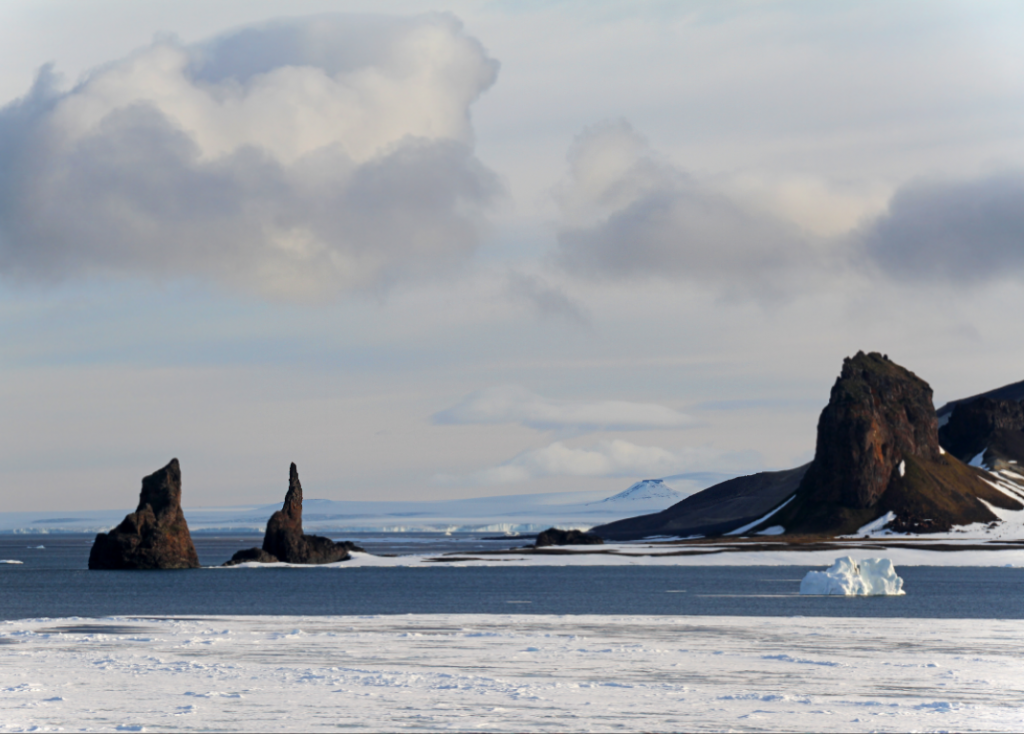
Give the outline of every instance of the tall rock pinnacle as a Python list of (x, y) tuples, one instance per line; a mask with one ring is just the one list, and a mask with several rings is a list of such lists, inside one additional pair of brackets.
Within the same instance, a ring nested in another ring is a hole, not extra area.
[(233, 560), (239, 562), (254, 560), (260, 562), (269, 562), (276, 560), (290, 563), (307, 564), (331, 563), (349, 559), (349, 550), (357, 548), (350, 543), (337, 543), (328, 538), (304, 534), (302, 524), (302, 509), (303, 495), (296, 465), (291, 463), (289, 475), (289, 487), (281, 510), (275, 511), (268, 521), (262, 548), (239, 552)]

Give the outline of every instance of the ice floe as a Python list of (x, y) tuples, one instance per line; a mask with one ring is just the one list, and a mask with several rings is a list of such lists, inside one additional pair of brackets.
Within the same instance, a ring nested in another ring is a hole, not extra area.
[(833, 565), (827, 571), (809, 571), (801, 582), (800, 594), (811, 595), (877, 596), (882, 595), (903, 595), (903, 581), (896, 573), (892, 562), (886, 558), (870, 558), (857, 561), (848, 556), (836, 559)]

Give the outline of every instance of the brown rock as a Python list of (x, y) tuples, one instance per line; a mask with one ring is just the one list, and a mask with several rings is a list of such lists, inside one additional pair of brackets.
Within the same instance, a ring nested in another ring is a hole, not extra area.
[(267, 524), (262, 550), (282, 562), (304, 564), (320, 564), (337, 562), (350, 558), (349, 549), (350, 544), (345, 542), (337, 543), (328, 538), (312, 535), (304, 535), (302, 527), (302, 504), (303, 496), (296, 465), (291, 463), (289, 487), (281, 510), (274, 512)]
[(887, 487), (901, 461), (911, 456), (936, 461), (940, 455), (937, 432), (938, 426), (929, 385), (914, 374), (877, 353), (865, 354), (859, 351), (855, 357), (845, 359), (841, 374), (832, 388), (830, 400), (819, 419), (816, 456), (803, 482), (816, 484), (823, 491), (835, 496), (848, 507), (865, 508), (874, 506)]
[(108, 533), (99, 533), (91, 550), (88, 565), (89, 569), (179, 569), (199, 567), (198, 559), (181, 506), (181, 475), (178, 460), (173, 458), (167, 466), (143, 479), (139, 504), (136, 511), (126, 516), (122, 523)]

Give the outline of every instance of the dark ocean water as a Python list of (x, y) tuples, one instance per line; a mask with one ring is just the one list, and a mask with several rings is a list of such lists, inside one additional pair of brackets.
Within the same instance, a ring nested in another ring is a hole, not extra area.
[[(456, 568), (441, 565), (415, 568), (313, 568), (203, 569), (183, 571), (88, 571), (86, 567), (93, 536), (67, 535), (0, 535), (0, 559), (22, 560), (20, 565), (0, 564), (0, 618), (202, 615), (357, 615), (427, 613), (469, 613), (865, 617), (1024, 619), (1024, 570), (1012, 568), (899, 567), (907, 595), (899, 597), (800, 597), (799, 583), (810, 567), (687, 567), (683, 566)], [(475, 537), (403, 536), (349, 536), (374, 553), (462, 551), (508, 547), (516, 542), (486, 541)], [(260, 544), (261, 538), (237, 536), (214, 538), (196, 534), (194, 539), (202, 564), (216, 565), (228, 559), (235, 550)]]

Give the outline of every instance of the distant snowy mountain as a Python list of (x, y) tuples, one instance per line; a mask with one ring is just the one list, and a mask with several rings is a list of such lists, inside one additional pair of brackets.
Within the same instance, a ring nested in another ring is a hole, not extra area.
[(670, 488), (662, 479), (645, 479), (635, 483), (625, 490), (617, 494), (592, 504), (613, 504), (634, 506), (641, 503), (645, 505), (657, 505), (657, 509), (664, 509), (682, 500), (687, 496)]
[[(552, 526), (585, 529), (631, 516), (664, 510), (690, 494), (714, 483), (718, 475), (681, 475), (666, 478), (685, 492), (671, 488), (662, 479), (644, 480), (609, 498), (599, 491), (592, 491), (482, 497), (456, 500), (420, 501), (370, 501), (306, 499), (304, 503), (304, 528), (309, 532), (414, 532), (418, 531), (508, 533), (534, 533)], [(67, 512), (49, 511), (0, 513), (0, 533), (53, 532), (104, 532), (119, 523), (130, 510), (126, 507), (116, 510)], [(185, 516), (192, 532), (238, 532), (263, 533), (267, 519), (281, 504), (224, 507), (184, 507)]]

